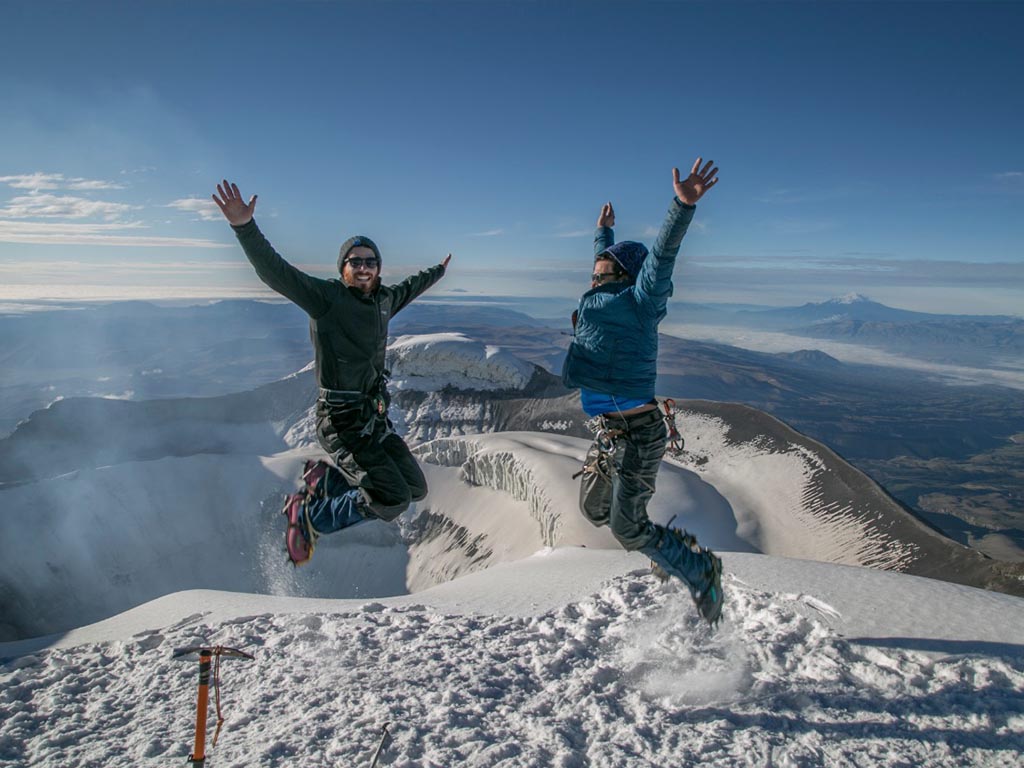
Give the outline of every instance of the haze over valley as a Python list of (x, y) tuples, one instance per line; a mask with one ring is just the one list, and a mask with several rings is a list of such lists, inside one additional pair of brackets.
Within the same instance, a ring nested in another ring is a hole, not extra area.
[[(662, 335), (658, 395), (746, 404), (767, 412), (828, 446), (868, 474), (911, 509), (955, 539), (1001, 559), (1024, 560), (1024, 490), (1024, 410), (1017, 388), (987, 384), (983, 375), (966, 385), (962, 368), (953, 377), (944, 374), (940, 364), (887, 353), (886, 365), (860, 365), (814, 349), (843, 347), (853, 360), (865, 346), (784, 335), (797, 351), (752, 350), (770, 331), (747, 331), (734, 325), (730, 333), (749, 334), (744, 347)], [(300, 310), (283, 303), (234, 300), (191, 306), (162, 306), (141, 302), (45, 306), (0, 314), (0, 390), (3, 394), (0, 429), (8, 434), (34, 411), (64, 397), (98, 397), (137, 400), (229, 394), (274, 381), (305, 367), (309, 360), (308, 323)], [(469, 297), (417, 303), (394, 319), (393, 333), (461, 332), (559, 374), (570, 324), (548, 316), (564, 309), (563, 303), (523, 302), (518, 310), (515, 299)], [(843, 307), (884, 316), (908, 318), (909, 328), (937, 323), (931, 316), (893, 310), (856, 297), (787, 310), (767, 310), (769, 317), (833, 316)], [(695, 317), (738, 317), (734, 324), (767, 312), (730, 307), (698, 310)], [(973, 318), (961, 321), (975, 328), (1016, 327), (1014, 318)], [(984, 375), (1014, 375), (1009, 369), (983, 369)], [(690, 315), (691, 306), (684, 304), (669, 317)], [(668, 321), (669, 335), (679, 331)]]

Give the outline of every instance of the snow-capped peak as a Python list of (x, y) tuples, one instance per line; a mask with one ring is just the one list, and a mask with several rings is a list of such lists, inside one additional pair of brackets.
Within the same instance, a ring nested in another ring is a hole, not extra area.
[(849, 305), (859, 303), (871, 303), (871, 298), (855, 292), (851, 292), (842, 296), (833, 298), (826, 302), (828, 304), (838, 304)]
[(483, 344), (460, 333), (439, 333), (423, 335), (406, 335), (398, 337), (388, 348), (392, 377), (391, 386), (396, 389), (410, 389), (427, 392), (436, 391), (448, 386), (460, 389), (482, 390), (523, 389), (533, 376), (534, 366), (497, 346)]

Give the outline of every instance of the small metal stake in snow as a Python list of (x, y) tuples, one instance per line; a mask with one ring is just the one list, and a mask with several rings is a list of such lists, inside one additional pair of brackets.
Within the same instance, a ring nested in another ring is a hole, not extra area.
[(391, 737), (388, 731), (390, 723), (385, 723), (382, 729), (382, 733), (381, 740), (371, 759), (370, 768), (376, 768), (380, 755), (386, 750), (390, 743)]
[(205, 747), (209, 688), (211, 669), (211, 660), (215, 656), (217, 660), (213, 675), (218, 719), (217, 730), (214, 737), (214, 746), (224, 721), (220, 709), (219, 686), (219, 664), (222, 657), (254, 660), (253, 656), (237, 649), (218, 646), (212, 648), (198, 646), (174, 650), (173, 657), (178, 658), (198, 653), (200, 661), (200, 671), (197, 704), (194, 749), (188, 761), (191, 766), (202, 766), (206, 762)]

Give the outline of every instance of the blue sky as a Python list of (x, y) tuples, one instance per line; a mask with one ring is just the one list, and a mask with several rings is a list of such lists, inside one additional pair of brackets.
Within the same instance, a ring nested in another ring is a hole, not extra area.
[(791, 304), (857, 291), (896, 306), (933, 311), (1024, 313), (1024, 45), (1024, 5), (1016, 3), (418, 3), (250, 2), (1, 3), (0, 24), (7, 32), (0, 56), (0, 298), (250, 295), (262, 289), (208, 196), (225, 175), (260, 197), (256, 220), (286, 258), (316, 274), (331, 275), (339, 242), (358, 231), (378, 240), (391, 278), (456, 254), (443, 290), (461, 295), (577, 296), (587, 285), (592, 227), (604, 200), (617, 206), (617, 237), (652, 241), (672, 194), (671, 167), (687, 170), (698, 153), (721, 165), (721, 182), (700, 205), (677, 271), (677, 300)]

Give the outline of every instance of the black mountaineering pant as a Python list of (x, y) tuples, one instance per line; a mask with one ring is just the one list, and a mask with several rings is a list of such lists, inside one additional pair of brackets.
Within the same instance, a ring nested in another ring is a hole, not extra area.
[(366, 402), (352, 408), (340, 408), (329, 406), (322, 400), (317, 404), (317, 432), (320, 444), (335, 462), (349, 484), (363, 489), (369, 500), (367, 510), (372, 516), (385, 521), (393, 521), (413, 503), (427, 496), (427, 483), (423, 473), (405, 442), (393, 430), (386, 413), (378, 413)]
[(660, 413), (656, 409), (627, 417), (604, 415), (606, 428), (622, 432), (616, 439), (611, 453), (604, 452), (596, 441), (588, 451), (586, 462), (590, 470), (584, 473), (580, 491), (580, 508), (586, 518), (596, 526), (609, 526), (614, 536), (626, 550), (636, 550), (649, 545), (658, 532), (649, 519), (646, 508), (655, 491), (655, 483), (667, 442), (667, 429)]

